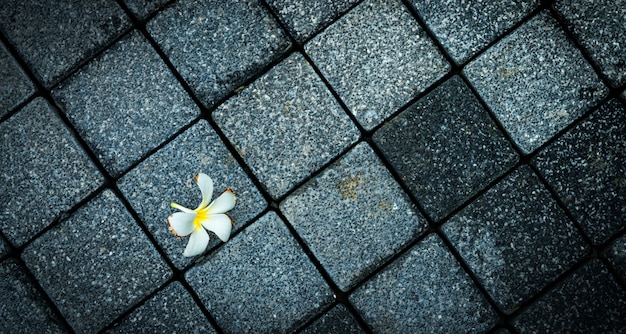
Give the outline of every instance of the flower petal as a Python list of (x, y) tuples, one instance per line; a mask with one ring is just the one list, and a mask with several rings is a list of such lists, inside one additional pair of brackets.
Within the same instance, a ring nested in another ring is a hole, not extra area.
[(177, 203), (173, 202), (171, 202), (170, 205), (170, 207), (177, 209), (186, 213), (195, 214), (195, 211), (191, 209), (189, 209)]
[(228, 215), (224, 214), (216, 214), (214, 215), (210, 215), (208, 219), (203, 220), (201, 223), (203, 227), (210, 231), (214, 233), (224, 242), (228, 241), (232, 230), (233, 224), (232, 219)]
[(202, 201), (196, 210), (204, 208), (209, 204), (212, 197), (213, 191), (213, 182), (211, 178), (207, 175), (203, 173), (199, 173), (195, 175), (195, 179), (201, 191), (202, 195)]
[(193, 222), (196, 216), (195, 213), (176, 212), (169, 216), (168, 221), (168, 225), (169, 229), (175, 236), (182, 237), (186, 236), (193, 232), (194, 226)]
[(207, 213), (211, 215), (224, 213), (230, 210), (235, 206), (236, 202), (236, 197), (234, 192), (232, 189), (228, 188), (219, 196), (211, 203), (207, 209)]
[(208, 245), (209, 241), (209, 236), (207, 232), (202, 228), (196, 228), (191, 235), (189, 241), (184, 251), (183, 255), (186, 257), (191, 257), (199, 255), (203, 253), (206, 249)]

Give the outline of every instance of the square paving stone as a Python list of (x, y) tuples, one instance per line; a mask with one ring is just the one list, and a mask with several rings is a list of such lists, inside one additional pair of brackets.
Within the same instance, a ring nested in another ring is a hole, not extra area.
[(514, 321), (514, 326), (522, 333), (556, 332), (569, 333), (622, 333), (626, 325), (626, 292), (619, 286), (603, 264), (596, 259), (585, 265), (532, 305)]
[(519, 157), (470, 90), (458, 76), (454, 76), (379, 129), (374, 136), (375, 141), (391, 164), (429, 215), (437, 222), (514, 165)]
[[(213, 130), (206, 121), (201, 120), (127, 174), (118, 182), (118, 186), (159, 244), (177, 267), (181, 268), (191, 263), (195, 259), (183, 257), (183, 252), (188, 242), (189, 238), (177, 238), (168, 230), (167, 217), (178, 210), (171, 209), (169, 204), (173, 201), (187, 207), (195, 208), (201, 200), (201, 193), (194, 179), (196, 173), (203, 172), (210, 176), (214, 182), (214, 199), (227, 188), (233, 188), (237, 197), (235, 208), (228, 212), (234, 222), (236, 231), (261, 212), (268, 205), (259, 192)], [(222, 242), (215, 236), (211, 234), (209, 249)]]
[(366, 0), (305, 45), (306, 51), (361, 125), (368, 130), (373, 128), (419, 93), (431, 85), (449, 70), (450, 66), (418, 23), (400, 1), (372, 1)]
[(427, 228), (427, 222), (421, 216), (403, 191), (367, 144), (361, 143), (330, 167), (285, 199), (280, 206), (286, 217), (306, 243), (340, 289), (346, 291), (412, 240)]
[(568, 269), (587, 253), (588, 247), (572, 223), (528, 167), (522, 167), (495, 186), (457, 214), (443, 226), (443, 230), (480, 282), (504, 312), (510, 312)]
[(9, 252), (9, 249), (7, 244), (5, 240), (5, 239), (0, 236), (0, 258), (2, 258), (5, 254)]
[(273, 198), (279, 197), (296, 184), (326, 163), (359, 137), (360, 133), (311, 67), (301, 55), (295, 53), (238, 94), (216, 109), (213, 115), (218, 125), (237, 149), (243, 158)]
[(108, 331), (106, 333), (144, 333), (148, 334), (155, 333), (216, 333), (215, 330), (187, 291), (180, 282), (174, 282), (158, 293), (144, 304), (139, 307)]
[(358, 289), (350, 296), (350, 300), (374, 332), (387, 333), (413, 333), (417, 332), (440, 333), (485, 332), (497, 322), (497, 315), (439, 238), (436, 234), (431, 234), (376, 276)]
[(530, 153), (579, 117), (606, 96), (608, 91), (581, 53), (566, 36), (558, 24), (547, 11), (543, 11), (492, 47), (465, 67), (464, 73), (523, 152)]
[(290, 332), (301, 326), (330, 304), (334, 295), (317, 270), (304, 253), (279, 217), (271, 211), (242, 232), (209, 257), (204, 264), (193, 267), (186, 273), (185, 277), (224, 332), (231, 333), (255, 332), (260, 333), (285, 333)]
[(314, 334), (321, 333), (334, 334), (332, 333), (341, 334), (345, 334), (349, 333), (353, 334), (360, 333), (364, 333), (355, 318), (350, 313), (346, 307), (341, 304), (338, 304), (320, 318), (304, 329), (301, 333), (306, 334)]
[(63, 327), (62, 323), (53, 312), (43, 298), (42, 294), (37, 289), (26, 273), (24, 268), (14, 259), (8, 259), (0, 263), (0, 295), (3, 301), (0, 304), (0, 332), (5, 333), (65, 333), (68, 331)]
[(625, 235), (614, 241), (610, 248), (606, 251), (606, 256), (611, 263), (615, 268), (624, 280), (626, 280), (626, 235)]
[(0, 229), (13, 245), (20, 246), (49, 224), (59, 215), (73, 207), (103, 182), (103, 178), (54, 110), (41, 98), (37, 98), (17, 113), (0, 125), (0, 151), (3, 157), (0, 161)]
[(205, 106), (210, 107), (233, 91), (283, 53), (290, 45), (289, 41), (272, 17), (257, 0), (237, 1), (233, 0), (219, 1), (182, 0), (168, 8), (148, 23), (147, 28), (149, 32), (163, 49), (169, 59)]
[(566, 1), (558, 0), (553, 7), (564, 17), (566, 23), (577, 39), (586, 50), (614, 86), (620, 86), (626, 83), (626, 3), (622, 0), (606, 0), (592, 1), (570, 0)]
[(0, 118), (4, 116), (10, 111), (22, 103), (35, 92), (35, 88), (33, 84), (28, 78), (23, 70), (6, 48), (3, 43), (0, 42), (0, 77), (3, 79), (0, 82)]
[(15, 46), (18, 51), (38, 78), (46, 87), (50, 88), (73, 69), (93, 55), (108, 43), (112, 41), (130, 26), (130, 21), (121, 8), (113, 2), (105, 0), (85, 1), (32, 1), (6, 0), (0, 8), (0, 28), (11, 44)]
[(76, 332), (96, 332), (161, 285), (170, 277), (171, 272), (149, 240), (113, 192), (105, 190), (62, 223), (31, 243), (24, 251), (22, 257), (41, 285)]
[(141, 19), (145, 19), (160, 7), (166, 4), (170, 0), (123, 0), (132, 13), (136, 16)]
[(280, 0), (267, 0), (269, 5), (285, 24), (294, 38), (300, 42), (304, 41), (314, 34), (321, 30), (346, 11), (360, 0), (300, 0), (296, 1)]
[(63, 108), (68, 117), (110, 173), (117, 176), (131, 164), (169, 137), (199, 114), (199, 110), (147, 41), (137, 32), (133, 32), (85, 67), (53, 91), (53, 95)]
[(583, 122), (579, 124), (539, 154), (534, 161), (541, 174), (545, 177), (588, 236), (597, 244), (603, 243), (615, 233), (626, 227), (626, 109), (616, 100), (610, 100)]
[(409, 0), (425, 22), (436, 36), (450, 55), (457, 63), (461, 63), (483, 48), (517, 23), (539, 5), (540, 0), (500, 0), (492, 1), (456, 0)]

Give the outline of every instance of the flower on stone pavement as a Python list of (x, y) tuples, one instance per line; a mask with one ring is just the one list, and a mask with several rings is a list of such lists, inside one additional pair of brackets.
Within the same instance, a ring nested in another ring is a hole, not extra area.
[(183, 237), (190, 235), (189, 241), (183, 253), (184, 256), (191, 257), (198, 255), (204, 252), (208, 246), (209, 242), (209, 236), (207, 230), (212, 231), (224, 242), (228, 241), (233, 227), (233, 220), (225, 213), (234, 207), (236, 202), (236, 197), (234, 191), (229, 188), (227, 189), (213, 201), (209, 203), (213, 193), (213, 181), (207, 174), (199, 173), (194, 177), (202, 193), (202, 200), (199, 206), (193, 210), (173, 202), (169, 206), (182, 211), (171, 214), (168, 219), (168, 226), (170, 231), (177, 237)]

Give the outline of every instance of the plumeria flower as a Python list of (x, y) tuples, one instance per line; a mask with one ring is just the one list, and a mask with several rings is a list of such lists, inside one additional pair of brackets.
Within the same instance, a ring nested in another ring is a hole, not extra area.
[(209, 203), (213, 193), (213, 181), (207, 174), (199, 173), (194, 177), (202, 193), (202, 200), (199, 206), (194, 210), (189, 209), (174, 202), (170, 203), (170, 207), (181, 210), (169, 216), (168, 223), (169, 230), (177, 237), (183, 237), (190, 235), (189, 241), (183, 253), (184, 256), (191, 257), (198, 255), (204, 252), (208, 246), (209, 240), (209, 236), (206, 230), (212, 231), (224, 242), (228, 241), (232, 230), (233, 224), (232, 219), (225, 213), (233, 208), (236, 202), (236, 196), (232, 189), (227, 189), (213, 201)]

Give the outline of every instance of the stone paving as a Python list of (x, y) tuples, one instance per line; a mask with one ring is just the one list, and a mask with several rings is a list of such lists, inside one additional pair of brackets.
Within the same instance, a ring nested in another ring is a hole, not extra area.
[[(45, 1), (40, 3), (4, 0), (0, 8), (0, 291), (0, 332), (5, 333), (262, 333), (441, 333), (626, 332), (626, 1), (456, 0), (311, 0)], [(232, 238), (224, 244), (213, 234), (206, 253), (191, 259), (181, 255), (189, 239), (173, 237), (167, 226), (171, 200), (190, 207), (201, 197), (193, 178), (200, 171), (213, 178), (217, 194), (230, 187), (237, 193)]]

